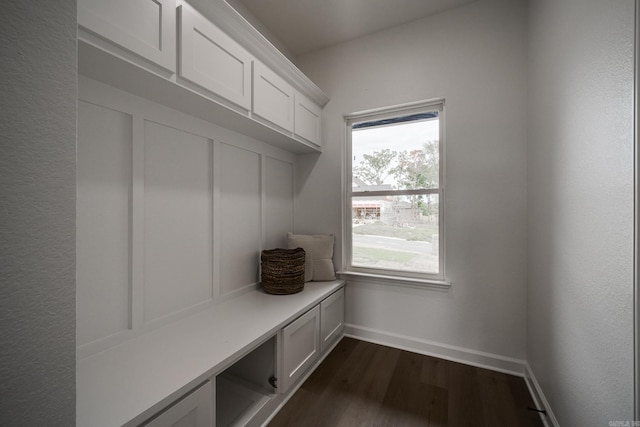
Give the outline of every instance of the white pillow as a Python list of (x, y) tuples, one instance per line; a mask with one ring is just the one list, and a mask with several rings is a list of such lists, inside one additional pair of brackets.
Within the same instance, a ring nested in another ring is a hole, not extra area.
[(298, 235), (288, 232), (288, 248), (293, 249), (301, 246), (305, 251), (305, 282), (314, 281), (325, 281), (336, 280), (334, 265), (332, 260), (334, 247), (334, 235)]

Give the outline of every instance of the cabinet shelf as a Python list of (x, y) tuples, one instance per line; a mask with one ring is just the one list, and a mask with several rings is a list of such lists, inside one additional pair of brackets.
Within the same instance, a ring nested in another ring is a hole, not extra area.
[(268, 380), (276, 377), (277, 341), (277, 334), (276, 334), (233, 364), (223, 372), (216, 376), (216, 427), (227, 427), (244, 426), (248, 424), (275, 395), (275, 390)]
[(216, 427), (228, 427), (243, 426), (249, 422), (275, 395), (272, 391), (230, 374), (226, 373), (216, 377), (216, 406), (217, 410), (216, 417)]

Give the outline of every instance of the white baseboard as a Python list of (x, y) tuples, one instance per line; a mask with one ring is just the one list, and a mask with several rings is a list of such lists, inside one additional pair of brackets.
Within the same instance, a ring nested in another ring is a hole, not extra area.
[(361, 340), (435, 357), (491, 370), (523, 377), (524, 373), (525, 361), (517, 359), (455, 346), (448, 345), (393, 333), (373, 329), (350, 324), (346, 324), (345, 336)]
[(540, 417), (545, 427), (559, 427), (559, 424), (532, 370), (528, 363), (525, 363), (525, 373), (524, 378), (533, 400), (537, 408), (545, 410), (547, 414), (540, 414)]

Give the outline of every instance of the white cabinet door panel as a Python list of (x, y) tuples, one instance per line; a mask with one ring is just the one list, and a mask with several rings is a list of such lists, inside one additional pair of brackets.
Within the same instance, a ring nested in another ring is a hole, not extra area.
[(294, 88), (290, 85), (274, 72), (258, 61), (254, 61), (253, 74), (253, 114), (279, 127), (288, 132), (293, 132), (294, 110)]
[(333, 341), (340, 335), (344, 328), (344, 287), (321, 302), (320, 306), (321, 314), (321, 352), (328, 348)]
[(78, 24), (88, 31), (108, 41), (121, 48), (129, 51), (171, 72), (175, 71), (176, 57), (175, 50), (176, 28), (175, 11), (175, 0), (78, 0)]
[(295, 104), (295, 110), (294, 131), (296, 136), (314, 144), (320, 146), (321, 144), (321, 108), (318, 106), (305, 96), (296, 91)]
[(307, 370), (318, 358), (320, 353), (319, 342), (320, 314), (320, 306), (316, 306), (283, 329), (283, 364), (282, 393), (286, 392)]
[(77, 206), (77, 337), (78, 345), (83, 345), (128, 329), (130, 322), (130, 244), (130, 199), (132, 172), (131, 160), (132, 140), (132, 116), (83, 101), (78, 101)]
[(213, 384), (208, 380), (207, 382), (174, 404), (158, 416), (147, 423), (142, 425), (146, 427), (211, 427), (215, 418), (213, 415), (214, 410), (213, 401)]
[(180, 61), (179, 76), (225, 99), (242, 107), (248, 111), (251, 103), (251, 70), (252, 56), (241, 46), (187, 4), (179, 6), (180, 28)]
[(147, 322), (211, 300), (212, 296), (212, 206), (213, 202), (212, 183), (212, 144), (210, 140), (176, 129), (151, 122), (145, 122), (144, 195), (144, 318)]

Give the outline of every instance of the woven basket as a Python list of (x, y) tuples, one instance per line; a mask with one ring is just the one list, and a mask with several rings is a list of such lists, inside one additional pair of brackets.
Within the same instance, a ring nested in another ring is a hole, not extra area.
[(263, 250), (261, 254), (261, 272), (262, 286), (267, 293), (281, 295), (293, 294), (302, 291), (304, 287), (305, 271), (305, 252), (303, 248), (289, 249), (279, 249)]

